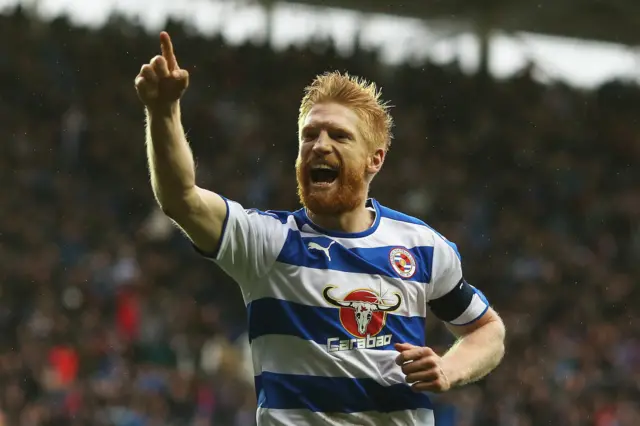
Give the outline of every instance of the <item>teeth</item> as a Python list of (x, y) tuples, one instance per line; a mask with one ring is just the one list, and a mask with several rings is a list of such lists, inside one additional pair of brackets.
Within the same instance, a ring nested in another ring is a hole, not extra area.
[(315, 170), (321, 169), (330, 170), (334, 170), (334, 168), (328, 165), (324, 164), (320, 165), (318, 165), (311, 167)]

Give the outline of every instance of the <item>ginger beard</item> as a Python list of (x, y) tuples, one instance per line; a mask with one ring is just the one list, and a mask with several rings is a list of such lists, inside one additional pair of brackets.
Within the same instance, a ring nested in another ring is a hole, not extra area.
[(366, 195), (366, 183), (367, 185), (365, 166), (348, 166), (344, 164), (337, 169), (337, 176), (333, 182), (319, 186), (312, 180), (312, 165), (309, 161), (303, 163), (299, 156), (296, 162), (296, 174), (299, 198), (302, 205), (311, 212), (318, 215), (336, 215), (355, 210), (359, 206), (364, 203)]

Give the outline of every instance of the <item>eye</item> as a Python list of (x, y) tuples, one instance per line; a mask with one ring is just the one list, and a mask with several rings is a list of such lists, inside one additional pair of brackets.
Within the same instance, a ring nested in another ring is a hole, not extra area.
[(303, 131), (302, 136), (302, 140), (305, 142), (310, 142), (316, 140), (318, 136), (319, 131), (312, 129), (308, 129)]
[(331, 131), (329, 135), (331, 139), (335, 140), (336, 141), (346, 141), (351, 139), (350, 135), (346, 132), (337, 130), (333, 131)]

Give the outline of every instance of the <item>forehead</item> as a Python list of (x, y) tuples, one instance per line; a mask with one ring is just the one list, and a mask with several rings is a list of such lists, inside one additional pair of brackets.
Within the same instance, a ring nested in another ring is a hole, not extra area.
[(343, 105), (335, 103), (322, 103), (313, 106), (305, 118), (302, 124), (303, 128), (307, 127), (328, 126), (342, 128), (356, 133), (360, 123), (360, 118), (352, 109)]

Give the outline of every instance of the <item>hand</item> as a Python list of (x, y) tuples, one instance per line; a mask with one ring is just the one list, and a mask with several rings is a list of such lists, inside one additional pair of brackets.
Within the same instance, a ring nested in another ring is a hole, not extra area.
[(405, 343), (398, 343), (393, 346), (400, 353), (396, 359), (396, 364), (400, 366), (403, 372), (406, 376), (406, 382), (412, 384), (411, 387), (415, 392), (422, 392), (426, 391), (430, 392), (439, 393), (446, 392), (451, 388), (451, 384), (443, 369), (443, 360), (430, 347), (420, 347)]
[(189, 83), (189, 75), (187, 71), (179, 68), (174, 52), (172, 43), (170, 37), (167, 32), (161, 32), (160, 37), (161, 49), (162, 55), (157, 55), (147, 64), (143, 65), (138, 75), (135, 80), (135, 85), (138, 96), (145, 106), (150, 109), (166, 109), (177, 103), (187, 88)]

